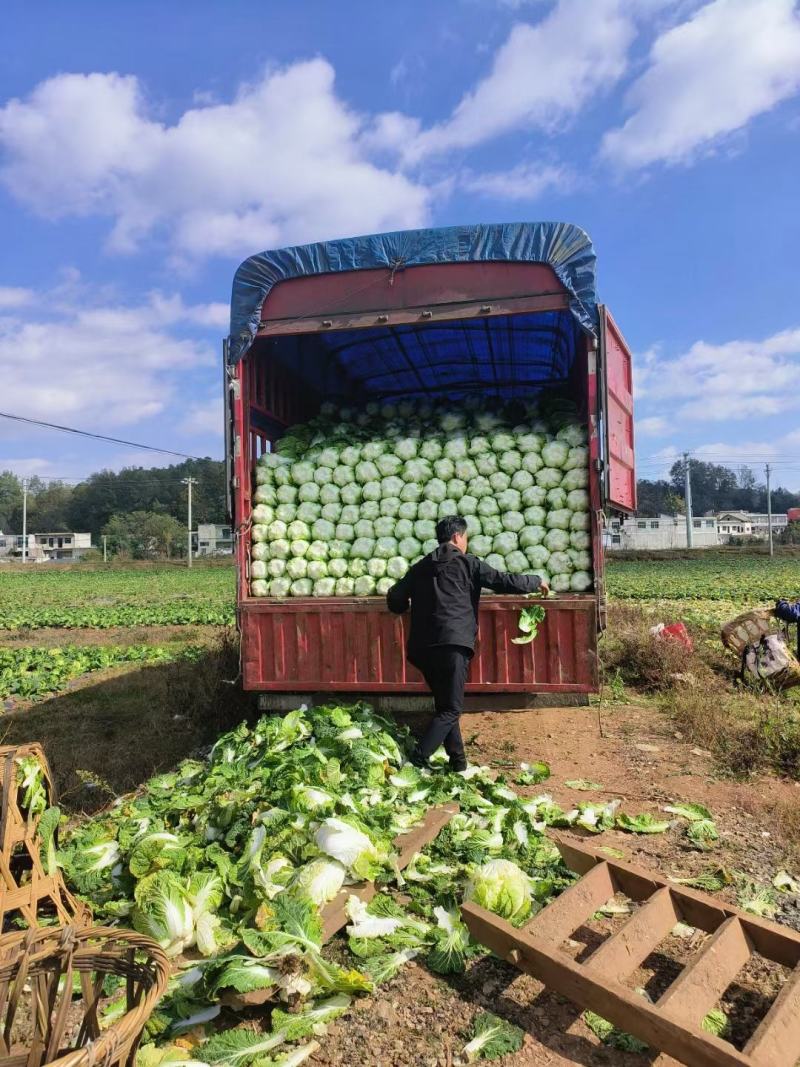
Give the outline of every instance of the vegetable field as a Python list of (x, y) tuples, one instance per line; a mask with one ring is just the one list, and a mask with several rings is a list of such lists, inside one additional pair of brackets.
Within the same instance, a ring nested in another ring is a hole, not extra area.
[(753, 605), (786, 596), (800, 596), (800, 558), (791, 557), (770, 559), (766, 556), (707, 556), (700, 554), (692, 559), (673, 559), (638, 561), (607, 561), (607, 589), (612, 598), (639, 600), (731, 601)]
[(57, 692), (65, 688), (69, 682), (91, 672), (117, 666), (124, 663), (150, 664), (168, 662), (179, 654), (190, 655), (193, 650), (178, 650), (156, 645), (130, 645), (126, 646), (71, 646), (52, 648), (23, 647), (7, 648), (0, 647), (0, 698), (15, 697), (26, 699)]
[(224, 567), (186, 569), (166, 567), (162, 568), (98, 571), (31, 567), (28, 571), (0, 572), (0, 630), (38, 629), (47, 627), (103, 629), (120, 626), (191, 625), (231, 625), (234, 619), (235, 577), (232, 568)]

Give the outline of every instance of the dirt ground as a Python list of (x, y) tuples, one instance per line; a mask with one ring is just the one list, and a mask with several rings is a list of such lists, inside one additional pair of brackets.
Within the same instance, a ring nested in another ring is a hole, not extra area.
[(107, 646), (112, 645), (175, 645), (208, 644), (219, 632), (219, 626), (175, 625), (164, 626), (115, 627), (104, 629), (78, 628), (74, 629), (50, 628), (27, 630), (0, 631), (0, 645), (8, 647), (31, 646), (52, 648), (73, 645)]
[[(632, 835), (614, 831), (591, 837), (592, 845), (609, 845), (624, 852), (626, 860), (674, 877), (692, 876), (711, 866), (726, 866), (766, 882), (783, 867), (797, 874), (786, 844), (775, 833), (770, 811), (779, 793), (800, 804), (800, 785), (766, 777), (744, 783), (718, 778), (709, 755), (683, 741), (659, 713), (645, 706), (620, 705), (611, 707), (563, 708), (513, 713), (466, 714), (462, 722), (471, 762), (495, 764), (540, 758), (552, 765), (552, 779), (524, 792), (550, 792), (564, 808), (589, 798), (622, 799), (625, 812), (658, 812), (661, 805), (678, 800), (702, 802), (714, 813), (721, 836), (719, 846), (709, 855), (687, 849), (677, 828), (660, 835)], [(501, 961), (491, 957), (476, 960), (465, 975), (443, 979), (413, 962), (375, 996), (359, 1001), (350, 1014), (331, 1026), (310, 1062), (323, 1067), (452, 1067), (466, 1042), (472, 1020), (479, 1011), (491, 1010), (526, 1030), (523, 1050), (494, 1062), (503, 1067), (550, 1067), (615, 1065), (626, 1067), (674, 1062), (656, 1053), (634, 1054), (604, 1046), (582, 1020), (576, 1007)], [(740, 1038), (745, 1039), (761, 1017), (783, 978), (764, 966), (741, 979), (741, 986), (726, 993), (725, 1007), (739, 1018)], [(674, 937), (660, 949), (678, 966), (698, 949), (702, 933), (689, 942)], [(604, 785), (603, 793), (573, 792), (563, 782), (582, 777)], [(798, 898), (786, 897), (780, 919), (800, 928)], [(640, 972), (635, 978), (650, 991), (659, 976)], [(719, 895), (734, 899), (728, 888)]]

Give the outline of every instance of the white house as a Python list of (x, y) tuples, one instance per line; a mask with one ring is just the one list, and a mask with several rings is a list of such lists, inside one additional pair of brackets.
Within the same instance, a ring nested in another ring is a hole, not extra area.
[[(685, 515), (660, 515), (652, 518), (629, 517), (624, 519), (611, 519), (605, 533), (605, 546), (611, 550), (660, 550), (688, 548)], [(693, 548), (715, 547), (719, 542), (719, 538), (716, 517), (703, 517), (693, 518), (692, 524), (693, 530), (692, 534)]]
[[(60, 531), (51, 533), (28, 533), (26, 557), (32, 561), (70, 561), (79, 560), (92, 546), (90, 532), (66, 532)], [(23, 547), (23, 536), (15, 534), (0, 534), (0, 556), (21, 560)]]
[(193, 546), (197, 556), (210, 555), (231, 554), (233, 550), (233, 539), (231, 526), (218, 524), (198, 524), (197, 532), (193, 537)]
[[(752, 537), (766, 540), (768, 536), (770, 523), (768, 514), (754, 513), (742, 511), (724, 511), (717, 514), (717, 518), (720, 538), (722, 542), (741, 537)], [(787, 513), (774, 513), (771, 518), (773, 537), (786, 529), (789, 520)]]

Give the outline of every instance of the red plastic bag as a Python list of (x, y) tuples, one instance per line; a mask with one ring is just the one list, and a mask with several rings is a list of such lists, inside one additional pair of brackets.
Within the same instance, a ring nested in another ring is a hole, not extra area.
[(659, 624), (651, 629), (651, 633), (655, 638), (679, 641), (689, 652), (693, 652), (693, 642), (685, 626), (682, 622), (678, 622), (667, 625), (663, 624)]

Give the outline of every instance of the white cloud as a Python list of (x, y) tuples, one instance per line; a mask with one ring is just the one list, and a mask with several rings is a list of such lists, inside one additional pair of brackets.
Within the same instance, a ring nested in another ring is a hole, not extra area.
[(206, 437), (216, 436), (222, 439), (223, 431), (223, 404), (221, 394), (203, 403), (192, 405), (189, 409), (179, 428), (184, 433), (191, 436)]
[(179, 376), (213, 366), (219, 359), (216, 349), (197, 336), (196, 323), (216, 315), (215, 305), (184, 306), (180, 299), (153, 294), (137, 305), (98, 302), (84, 286), (71, 299), (63, 294), (42, 292), (35, 297), (40, 312), (35, 319), (11, 313), (0, 314), (0, 379), (3, 383), (3, 407), (17, 414), (112, 434), (120, 428), (166, 413), (183, 385)]
[(406, 128), (396, 146), (408, 163), (455, 149), (469, 148), (517, 128), (538, 128), (551, 131), (580, 111), (594, 96), (610, 88), (626, 70), (628, 50), (635, 33), (633, 13), (621, 0), (592, 0), (591, 17), (587, 17), (586, 0), (562, 0), (536, 24), (517, 23), (495, 55), (491, 72), (461, 99), (450, 118), (431, 127), (409, 142)]
[(0, 458), (0, 471), (11, 471), (19, 477), (28, 477), (37, 476), (45, 478), (55, 472), (52, 461), (41, 457), (20, 457)]
[(201, 103), (184, 112), (172, 126), (153, 118), (138, 78), (114, 73), (60, 74), (39, 84), (25, 100), (11, 100), (0, 111), (0, 145), (6, 154), (0, 175), (13, 196), (46, 218), (103, 214), (114, 221), (109, 243), (115, 251), (134, 251), (148, 235), (166, 235), (179, 257), (244, 254), (277, 244), (423, 224), (427, 219), (428, 191), (410, 178), (372, 163), (363, 135), (367, 121), (347, 107), (335, 92), (333, 67), (320, 58), (268, 71), (255, 83), (242, 85), (230, 103)]
[(20, 307), (30, 303), (34, 295), (32, 290), (26, 288), (16, 287), (8, 287), (0, 286), (0, 309), (7, 309)]
[(658, 416), (636, 419), (635, 430), (637, 438), (641, 436), (662, 436), (669, 430), (670, 426), (669, 422), (665, 418)]
[(628, 103), (634, 112), (622, 127), (609, 131), (603, 139), (602, 154), (620, 168), (642, 167), (660, 161), (670, 164), (689, 162), (697, 153), (711, 148), (723, 137), (743, 128), (752, 118), (773, 108), (800, 89), (800, 20), (793, 0), (713, 0), (684, 22), (665, 31), (653, 44), (648, 68), (629, 91)]
[(743, 465), (758, 465), (780, 455), (781, 451), (781, 444), (778, 438), (770, 442), (749, 441), (741, 442), (712, 442), (695, 447), (691, 451), (693, 457), (700, 460), (730, 465), (737, 462)]
[(556, 165), (543, 165), (522, 163), (505, 171), (477, 173), (465, 171), (458, 183), (460, 187), (468, 192), (507, 200), (533, 200), (550, 189), (564, 193), (570, 191), (574, 186), (574, 176), (564, 167)]
[(657, 348), (651, 349), (636, 362), (636, 397), (667, 411), (669, 419), (690, 422), (726, 422), (800, 409), (800, 328), (780, 332), (762, 340), (736, 340), (716, 345), (698, 341), (686, 352), (673, 358), (663, 357)]

